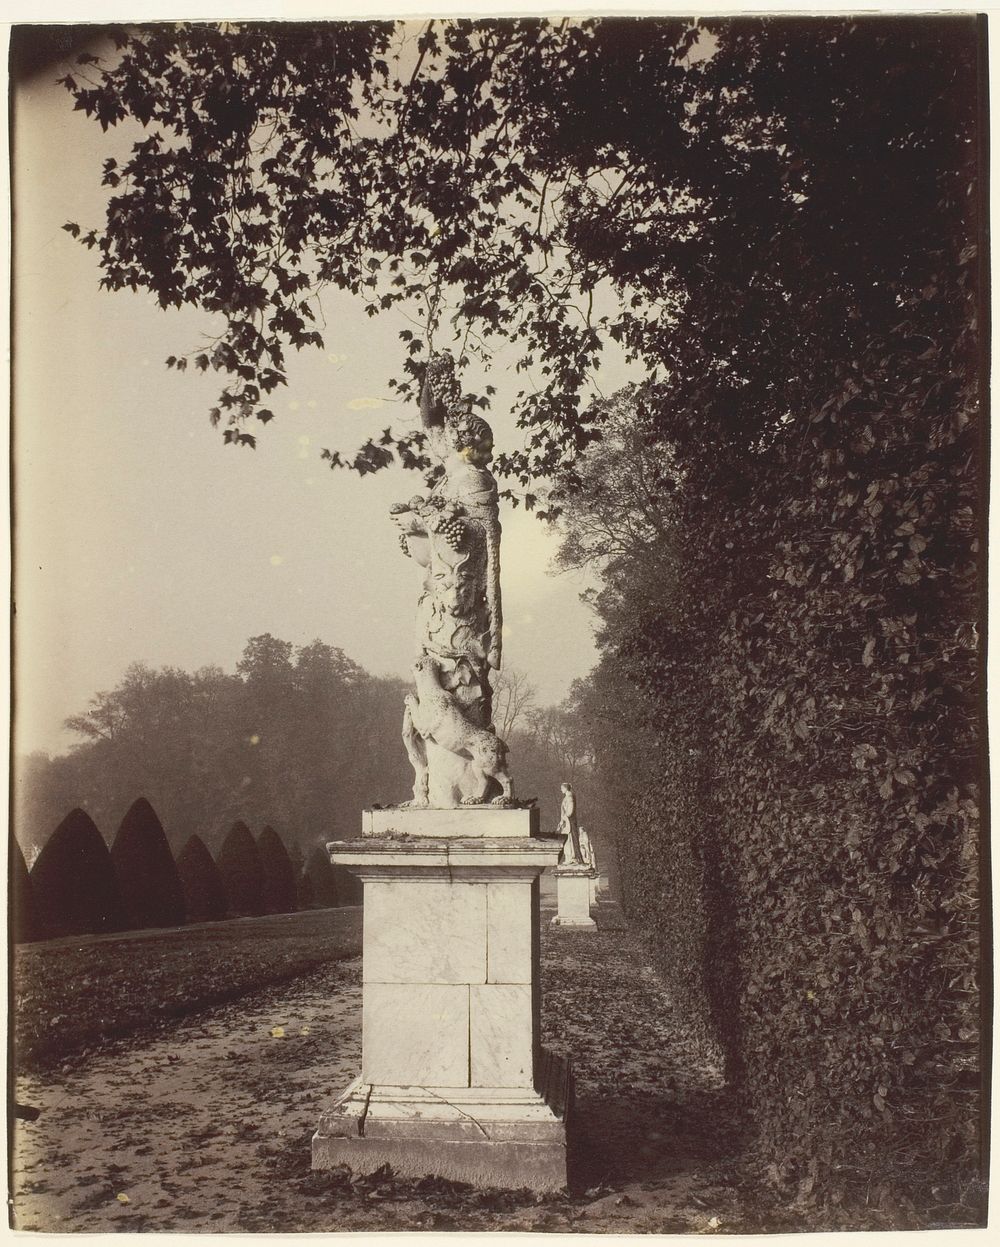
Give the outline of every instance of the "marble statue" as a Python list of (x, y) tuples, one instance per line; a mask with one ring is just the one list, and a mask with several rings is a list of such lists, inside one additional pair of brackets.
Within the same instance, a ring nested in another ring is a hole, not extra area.
[(412, 805), (452, 809), (462, 804), (509, 804), (514, 800), (505, 744), (493, 731), (491, 671), (500, 669), (502, 617), (499, 577), (500, 529), (496, 481), (487, 466), (492, 457), (493, 437), (488, 423), (472, 412), (460, 393), (451, 356), (441, 352), (430, 360), (419, 400), (427, 447), (439, 470), (436, 482), (427, 497), (419, 495), (391, 509), (404, 553), (425, 570), (416, 616), (415, 692), (406, 697), (402, 737), (415, 773)]
[(581, 851), (582, 864), (588, 866), (592, 871), (596, 871), (596, 857), (591, 839), (584, 827), (581, 824), (578, 829), (579, 840)]
[(507, 746), (492, 730), (476, 726), (462, 713), (455, 698), (442, 687), (440, 667), (435, 658), (425, 654), (413, 666), (417, 694), (408, 694), (405, 700), (403, 736), (415, 774), (413, 804), (425, 806), (430, 802), (430, 762), (427, 745), (449, 752), (455, 758), (448, 770), (448, 778), (460, 788), (473, 794), (486, 792), (492, 780), (500, 785), (501, 791), (495, 803), (507, 803), (513, 799), (512, 786), (507, 764)]
[(560, 820), (557, 833), (565, 838), (560, 859), (560, 865), (585, 865), (580, 838), (580, 831), (576, 809), (576, 799), (570, 784), (565, 782), (561, 785), (562, 797), (560, 811)]

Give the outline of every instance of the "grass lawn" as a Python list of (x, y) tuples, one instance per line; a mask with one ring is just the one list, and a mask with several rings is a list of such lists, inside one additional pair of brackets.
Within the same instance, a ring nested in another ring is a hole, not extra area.
[(362, 911), (359, 907), (321, 910), (102, 936), (67, 938), (20, 946), (14, 954), (14, 1061), (19, 1072), (31, 1072), (79, 1060), (97, 1045), (240, 997), (261, 988), (284, 983), (331, 961), (361, 953)]

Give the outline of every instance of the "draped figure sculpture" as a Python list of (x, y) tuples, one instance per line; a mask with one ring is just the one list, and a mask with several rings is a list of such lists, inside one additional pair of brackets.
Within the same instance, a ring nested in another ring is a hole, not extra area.
[(559, 860), (559, 865), (587, 865), (580, 840), (580, 832), (575, 795), (570, 784), (565, 782), (561, 786), (562, 797), (560, 808), (560, 821), (556, 832), (564, 838)]
[(581, 825), (579, 825), (578, 831), (582, 863), (590, 868), (592, 872), (597, 872), (597, 867), (596, 856), (592, 842), (585, 828)]
[(415, 692), (405, 698), (403, 738), (415, 775), (411, 805), (451, 809), (463, 804), (506, 804), (514, 801), (505, 744), (493, 730), (490, 672), (500, 668), (502, 617), (499, 578), (500, 529), (496, 481), (486, 466), (492, 458), (493, 441), (491, 427), (462, 399), (451, 356), (441, 352), (430, 359), (420, 397), (420, 411), (428, 449), (441, 471), (429, 495), (419, 495), (391, 509), (404, 553), (425, 569), (416, 618)]

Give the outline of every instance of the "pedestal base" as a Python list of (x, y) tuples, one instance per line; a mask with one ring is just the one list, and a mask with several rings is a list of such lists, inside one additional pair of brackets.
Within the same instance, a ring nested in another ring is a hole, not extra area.
[(596, 929), (597, 925), (590, 915), (592, 874), (589, 867), (575, 864), (558, 866), (554, 872), (556, 882), (558, 913), (552, 920), (552, 925), (570, 927), (581, 929)]
[(572, 1082), (567, 1061), (546, 1051), (541, 1060), (540, 1090), (477, 1087), (437, 1088), (370, 1085), (358, 1078), (321, 1118), (312, 1142), (312, 1168), (325, 1170), (344, 1163), (357, 1173), (369, 1173), (388, 1163), (396, 1173), (418, 1177), (430, 1174), (479, 1186), (554, 1191), (566, 1187), (566, 1133), (572, 1098)]

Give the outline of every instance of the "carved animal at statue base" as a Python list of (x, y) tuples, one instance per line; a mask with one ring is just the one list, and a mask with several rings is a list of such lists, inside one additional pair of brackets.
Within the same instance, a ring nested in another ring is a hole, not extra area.
[(507, 804), (513, 800), (512, 782), (507, 765), (507, 745), (492, 730), (475, 725), (466, 718), (452, 694), (442, 687), (440, 664), (426, 653), (413, 665), (416, 693), (405, 697), (403, 737), (415, 775), (412, 805), (451, 809), (462, 804)]

